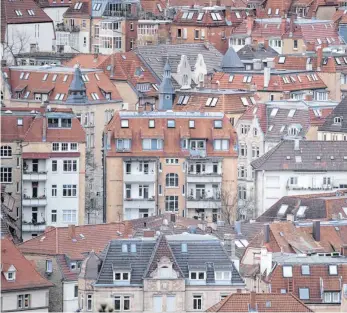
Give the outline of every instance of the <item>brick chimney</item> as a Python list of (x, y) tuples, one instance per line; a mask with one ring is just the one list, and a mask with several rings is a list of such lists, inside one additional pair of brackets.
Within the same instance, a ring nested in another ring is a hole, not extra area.
[(313, 239), (318, 242), (320, 241), (320, 221), (313, 221), (313, 227), (312, 231)]
[(254, 23), (254, 17), (250, 15), (247, 18), (246, 23), (247, 23), (246, 27), (247, 25), (247, 35), (251, 35)]
[(317, 47), (317, 70), (320, 71), (321, 69), (322, 62), (323, 60), (323, 47), (321, 46), (319, 47)]
[(347, 245), (345, 244), (341, 246), (341, 251), (340, 252), (341, 256), (343, 256), (347, 257)]
[(292, 37), (294, 32), (295, 26), (295, 14), (292, 14), (290, 18), (289, 31), (289, 37)]
[(269, 47), (269, 40), (268, 39), (264, 39), (264, 48), (267, 50)]
[(250, 305), (249, 310), (250, 312), (254, 312), (258, 311), (256, 309), (256, 293), (255, 291), (251, 291), (250, 294), (250, 302), (249, 307)]
[(68, 235), (70, 239), (76, 239), (76, 236), (75, 225), (69, 225), (68, 228)]
[(283, 35), (286, 31), (286, 19), (284, 16), (281, 20), (281, 24), (280, 27), (281, 31), (281, 35)]

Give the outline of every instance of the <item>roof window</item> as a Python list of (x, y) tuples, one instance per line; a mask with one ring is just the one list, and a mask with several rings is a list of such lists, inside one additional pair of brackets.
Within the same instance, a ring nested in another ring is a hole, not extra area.
[(197, 19), (199, 21), (201, 21), (203, 18), (204, 17), (204, 13), (199, 13)]
[(35, 14), (33, 10), (32, 9), (28, 9), (27, 11), (30, 16), (34, 16)]
[(296, 109), (291, 109), (288, 114), (288, 117), (293, 117), (296, 111)]
[(298, 211), (296, 215), (298, 218), (302, 218), (305, 217), (305, 212), (307, 208), (307, 206), (300, 206)]
[(93, 11), (99, 11), (101, 7), (101, 3), (94, 3), (93, 7)]
[(284, 216), (288, 208), (288, 205), (284, 204), (282, 204), (277, 214), (279, 216)]
[(177, 102), (177, 105), (184, 105), (188, 103), (190, 96), (182, 96), (184, 95), (180, 96)]
[(284, 56), (280, 56), (282, 57), (279, 57), (278, 63), (280, 64), (284, 64), (285, 62), (286, 57)]
[(66, 82), (68, 78), (68, 75), (65, 75), (63, 79), (63, 82)]
[(275, 117), (277, 115), (278, 109), (279, 108), (273, 108), (270, 115), (271, 117)]
[(237, 11), (236, 10), (235, 14), (238, 19), (242, 18), (241, 17), (239, 12)]
[(80, 10), (82, 6), (83, 3), (81, 2), (77, 2), (74, 7), (74, 10)]
[(341, 61), (339, 57), (335, 57), (335, 60), (336, 64), (341, 65)]
[(229, 78), (229, 82), (232, 82), (234, 78), (234, 75), (230, 75)]
[(54, 74), (52, 78), (52, 82), (55, 82), (57, 78), (57, 74)]
[(124, 128), (128, 128), (129, 126), (129, 120), (125, 119), (121, 120), (121, 127)]
[(205, 106), (215, 107), (218, 101), (218, 98), (213, 98), (211, 97), (207, 99)]
[(268, 15), (271, 15), (272, 11), (272, 9), (270, 7), (268, 10)]
[(22, 12), (19, 10), (15, 10), (16, 15), (18, 16), (22, 16)]
[(342, 117), (334, 117), (334, 124), (337, 125), (341, 125), (342, 121)]
[(252, 76), (245, 75), (243, 78), (243, 82), (246, 83), (244, 82), (249, 83), (252, 81)]
[(292, 268), (292, 266), (284, 265), (283, 266), (283, 277), (293, 277)]
[(99, 100), (100, 99), (97, 93), (93, 92), (92, 91), (91, 96), (93, 99), (94, 100)]
[(214, 128), (219, 129), (223, 128), (222, 127), (222, 120), (215, 120), (214, 123)]
[(270, 125), (268, 129), (268, 131), (271, 131), (273, 129), (273, 125)]
[(49, 74), (44, 74), (42, 81), (46, 81), (48, 77)]
[(279, 10), (278, 7), (275, 11), (275, 15), (279, 15)]

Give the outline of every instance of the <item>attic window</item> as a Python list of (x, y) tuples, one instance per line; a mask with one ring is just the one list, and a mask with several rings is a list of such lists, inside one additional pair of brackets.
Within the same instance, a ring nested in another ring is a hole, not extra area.
[(337, 275), (338, 273), (337, 269), (337, 265), (329, 265), (329, 275)]
[(279, 63), (280, 64), (284, 64), (285, 62), (286, 57), (282, 56), (280, 57), (279, 58), (278, 64)]
[(248, 75), (244, 76), (243, 81), (245, 84), (246, 82), (249, 83), (252, 81), (252, 76), (246, 76)]
[(187, 18), (188, 19), (192, 19), (194, 15), (194, 12), (189, 12)]
[(98, 75), (98, 74), (95, 73), (95, 77), (99, 82), (100, 80), (100, 79)]
[(213, 98), (211, 97), (207, 99), (205, 106), (215, 107), (218, 101), (218, 98)]
[(88, 75), (82, 75), (82, 80), (85, 82), (89, 82), (89, 78)]
[(101, 3), (94, 3), (93, 8), (94, 11), (99, 11), (101, 7)]
[(308, 265), (302, 265), (301, 268), (301, 274), (304, 275), (310, 275), (310, 266)]
[(122, 251), (123, 253), (127, 253), (128, 252), (128, 248), (127, 244), (122, 244)]
[(288, 114), (288, 117), (293, 117), (296, 111), (296, 109), (291, 109)]
[(250, 97), (250, 99), (253, 105), (257, 104), (256, 103), (255, 98), (254, 97)]
[(155, 120), (152, 119), (148, 121), (148, 127), (151, 128), (155, 128)]
[(341, 61), (339, 57), (335, 57), (335, 62), (339, 65), (341, 65)]
[(129, 281), (130, 279), (130, 273), (128, 272), (115, 272), (114, 275), (114, 280), (117, 281)]
[(234, 78), (234, 75), (230, 75), (229, 78), (229, 82), (232, 82)]
[(201, 21), (203, 19), (204, 13), (199, 13), (197, 19), (199, 21)]
[(200, 272), (193, 271), (195, 272), (190, 272), (190, 275), (189, 276), (191, 280), (203, 280), (207, 279), (204, 277), (206, 276), (205, 273), (206, 272), (202, 272), (198, 271)]
[(279, 9), (276, 9), (275, 14), (275, 15), (279, 15)]
[(273, 129), (273, 125), (270, 125), (268, 129), (268, 131), (271, 131)]
[(14, 271), (8, 271), (7, 274), (7, 280), (10, 281), (14, 281), (16, 277), (16, 272)]
[(32, 9), (28, 9), (27, 11), (30, 16), (34, 16), (35, 14), (33, 10)]
[(57, 78), (57, 74), (54, 74), (52, 78), (52, 82), (55, 82)]
[(305, 212), (307, 208), (307, 206), (300, 206), (298, 211), (296, 215), (298, 218), (302, 218), (305, 217)]
[(63, 79), (63, 82), (66, 82), (68, 78), (68, 75), (65, 75)]
[(47, 80), (48, 76), (48, 74), (46, 74), (44, 75), (42, 80), (45, 81)]
[(242, 18), (241, 17), (239, 12), (237, 11), (236, 10), (235, 14), (238, 19)]
[(278, 111), (278, 108), (273, 108), (270, 115), (271, 117), (275, 117)]
[(219, 129), (223, 128), (222, 127), (222, 120), (215, 120), (214, 123), (214, 128)]
[(328, 58), (326, 57), (324, 58), (323, 59), (323, 65), (326, 65), (328, 62)]
[(268, 15), (271, 15), (272, 11), (272, 9), (270, 7), (268, 10)]
[(284, 216), (288, 208), (288, 205), (284, 204), (282, 204), (277, 214), (279, 216)]
[(81, 2), (77, 2), (74, 7), (74, 10), (80, 10), (83, 3)]
[(93, 100), (99, 100), (99, 97), (97, 93), (93, 92), (92, 94), (91, 92), (91, 98), (92, 96)]
[(340, 117), (334, 117), (334, 124), (337, 125), (341, 125), (342, 121), (342, 118)]
[(168, 120), (167, 123), (167, 128), (175, 128), (175, 120)]
[(121, 120), (121, 128), (128, 128), (129, 126), (129, 120), (125, 119), (123, 120)]
[(163, 11), (163, 10), (160, 4), (158, 3), (157, 2), (157, 7), (160, 13), (161, 12)]
[(188, 252), (187, 249), (188, 251), (187, 244), (188, 243), (182, 243), (181, 246), (181, 252), (183, 253), (187, 253)]
[(15, 10), (16, 15), (18, 16), (22, 16), (22, 14), (20, 10)]
[(241, 97), (241, 100), (244, 106), (248, 106), (249, 104), (247, 98), (243, 97)]
[(293, 277), (292, 268), (292, 266), (284, 265), (283, 268), (283, 277)]

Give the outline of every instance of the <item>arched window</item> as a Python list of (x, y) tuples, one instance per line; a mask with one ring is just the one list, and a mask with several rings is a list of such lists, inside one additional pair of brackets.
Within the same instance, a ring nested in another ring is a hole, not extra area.
[(2, 146), (1, 149), (1, 157), (11, 157), (12, 155), (12, 148), (9, 146)]
[(172, 173), (170, 173), (166, 175), (166, 187), (178, 187), (178, 174)]

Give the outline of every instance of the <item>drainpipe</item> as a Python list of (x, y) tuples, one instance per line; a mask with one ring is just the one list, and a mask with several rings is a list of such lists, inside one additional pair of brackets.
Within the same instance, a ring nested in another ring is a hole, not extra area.
[(103, 135), (103, 143), (104, 141), (103, 147), (103, 151), (102, 149), (103, 155), (103, 207), (103, 223), (106, 223), (106, 177), (107, 173), (106, 164), (107, 143), (107, 139), (104, 132)]
[[(159, 215), (159, 204), (158, 206), (159, 198), (159, 175), (160, 163), (160, 159), (161, 158), (157, 157), (156, 166), (156, 215)], [(163, 189), (163, 186), (162, 187)]]

